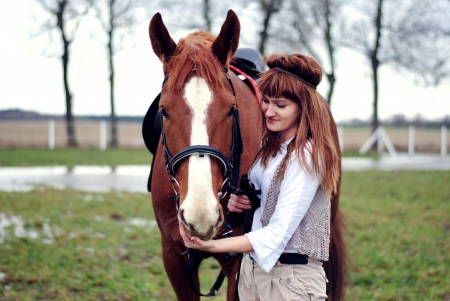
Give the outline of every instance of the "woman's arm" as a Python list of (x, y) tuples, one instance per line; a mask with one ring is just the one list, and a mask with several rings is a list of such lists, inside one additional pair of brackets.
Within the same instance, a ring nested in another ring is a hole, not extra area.
[(245, 235), (227, 238), (215, 240), (204, 241), (196, 237), (189, 238), (183, 225), (179, 222), (179, 227), (180, 233), (186, 247), (189, 248), (201, 250), (216, 253), (234, 252), (239, 253), (252, 252), (253, 248), (248, 239)]

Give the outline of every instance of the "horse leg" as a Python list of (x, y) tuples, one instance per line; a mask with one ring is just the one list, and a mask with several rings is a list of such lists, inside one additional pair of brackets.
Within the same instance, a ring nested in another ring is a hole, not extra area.
[(222, 253), (218, 254), (213, 254), (214, 258), (219, 262), (228, 280), (227, 285), (227, 301), (238, 301), (239, 299), (236, 289), (237, 289), (237, 285), (236, 278), (239, 267), (240, 259), (242, 254), (238, 254), (234, 257), (228, 258), (228, 253)]
[[(190, 277), (187, 272), (186, 265), (186, 259), (180, 255), (185, 250), (185, 246), (181, 246), (171, 239), (163, 238), (163, 260), (166, 272), (177, 297), (178, 301), (199, 301), (200, 297), (193, 292), (190, 287), (187, 279)], [(194, 265), (194, 282), (198, 288), (199, 286), (198, 268), (200, 264), (200, 260), (195, 260)]]

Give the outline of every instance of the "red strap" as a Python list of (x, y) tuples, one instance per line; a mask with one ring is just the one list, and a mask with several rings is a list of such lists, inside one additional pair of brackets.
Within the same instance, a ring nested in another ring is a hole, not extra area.
[(255, 81), (247, 74), (243, 72), (239, 69), (232, 65), (230, 65), (230, 69), (243, 76), (250, 82), (252, 86), (258, 102), (258, 105), (261, 106), (261, 102), (262, 102), (260, 93), (257, 85)]

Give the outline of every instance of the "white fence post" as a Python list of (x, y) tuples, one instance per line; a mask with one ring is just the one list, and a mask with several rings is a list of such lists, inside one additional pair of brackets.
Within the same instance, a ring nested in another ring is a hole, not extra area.
[(377, 141), (377, 150), (378, 154), (381, 154), (383, 152), (384, 148), (384, 141), (382, 139), (382, 134), (381, 136), (382, 130), (383, 129), (380, 125), (378, 132)]
[(107, 142), (106, 127), (106, 121), (104, 120), (100, 120), (100, 129), (99, 142), (99, 146), (100, 150), (106, 150), (107, 146)]
[(367, 141), (363, 144), (359, 150), (359, 154), (365, 154), (370, 148), (373, 144), (377, 142), (379, 135), (379, 128), (377, 128), (372, 134)]
[(55, 148), (55, 123), (54, 119), (50, 119), (48, 125), (48, 148), (52, 150), (53, 149)]
[(343, 153), (344, 149), (344, 130), (342, 125), (341, 125), (337, 127), (338, 141), (339, 141), (340, 149), (341, 153)]
[(408, 154), (410, 155), (414, 155), (415, 151), (415, 127), (412, 125), (410, 125), (409, 127), (409, 131), (408, 148)]
[(383, 140), (383, 142), (388, 150), (391, 156), (393, 156), (397, 155), (397, 153), (393, 144), (389, 138), (386, 131), (385, 131), (384, 127), (381, 126), (379, 132), (381, 140)]
[(445, 125), (444, 124), (441, 128), (441, 155), (442, 157), (446, 157), (447, 153), (447, 129)]
[(377, 146), (378, 152), (380, 153), (383, 151), (385, 144), (390, 154), (390, 155), (394, 156), (397, 154), (395, 149), (386, 132), (382, 126), (379, 126), (375, 131), (363, 145), (359, 150), (360, 155), (361, 154), (365, 154), (370, 148), (370, 147), (376, 143), (378, 143)]

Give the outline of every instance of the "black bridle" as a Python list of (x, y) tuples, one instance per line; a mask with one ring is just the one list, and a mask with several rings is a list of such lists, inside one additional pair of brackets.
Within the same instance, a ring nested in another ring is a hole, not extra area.
[[(241, 159), (241, 155), (243, 152), (243, 142), (240, 128), (239, 115), (237, 107), (237, 99), (235, 90), (232, 82), (227, 70), (223, 69), (223, 72), (227, 79), (227, 80), (231, 87), (235, 101), (235, 105), (230, 108), (229, 116), (233, 116), (232, 127), (232, 132), (231, 155), (229, 159), (219, 150), (213, 147), (206, 145), (196, 145), (190, 146), (180, 151), (173, 156), (170, 153), (167, 143), (163, 123), (163, 118), (160, 118), (161, 122), (161, 132), (162, 144), (164, 147), (164, 163), (171, 183), (175, 194), (175, 195), (171, 197), (176, 199), (176, 209), (178, 212), (179, 206), (179, 200), (180, 196), (174, 186), (176, 183), (179, 187), (179, 183), (176, 179), (175, 176), (177, 164), (184, 159), (190, 156), (198, 154), (199, 157), (204, 157), (205, 154), (215, 157), (222, 163), (224, 168), (223, 183), (219, 193), (220, 200), (224, 199), (227, 194), (236, 190), (240, 169)], [(162, 87), (166, 83), (169, 78), (169, 74), (164, 79)], [(158, 114), (162, 114), (161, 110)]]
[[(159, 111), (161, 123), (161, 139), (164, 150), (164, 162), (170, 182), (174, 191), (174, 195), (168, 197), (176, 199), (176, 211), (178, 212), (180, 204), (179, 205), (180, 196), (175, 188), (175, 184), (181, 187), (175, 176), (177, 164), (184, 159), (195, 154), (202, 158), (206, 154), (216, 158), (224, 165), (223, 182), (222, 186), (219, 192), (219, 199), (223, 200), (228, 193), (236, 193), (237, 189), (239, 177), (241, 158), (244, 148), (240, 126), (237, 99), (236, 93), (231, 78), (226, 69), (222, 70), (232, 90), (235, 101), (235, 103), (230, 109), (229, 115), (233, 118), (231, 132), (232, 130), (231, 156), (228, 159), (219, 149), (206, 145), (196, 145), (190, 146), (180, 151), (172, 156), (169, 150), (164, 129), (162, 111)], [(194, 263), (195, 249), (187, 249), (181, 256), (187, 256), (187, 261), (186, 265), (188, 277), (188, 281), (192, 291), (198, 295), (208, 297), (216, 295), (225, 277), (224, 271), (222, 270), (213, 286), (207, 294), (200, 293), (194, 282)], [(232, 230), (229, 223), (224, 221), (225, 233), (222, 235), (230, 236)], [(162, 86), (163, 87), (169, 78), (168, 74), (164, 79)], [(238, 254), (230, 252), (228, 257), (232, 257)]]

